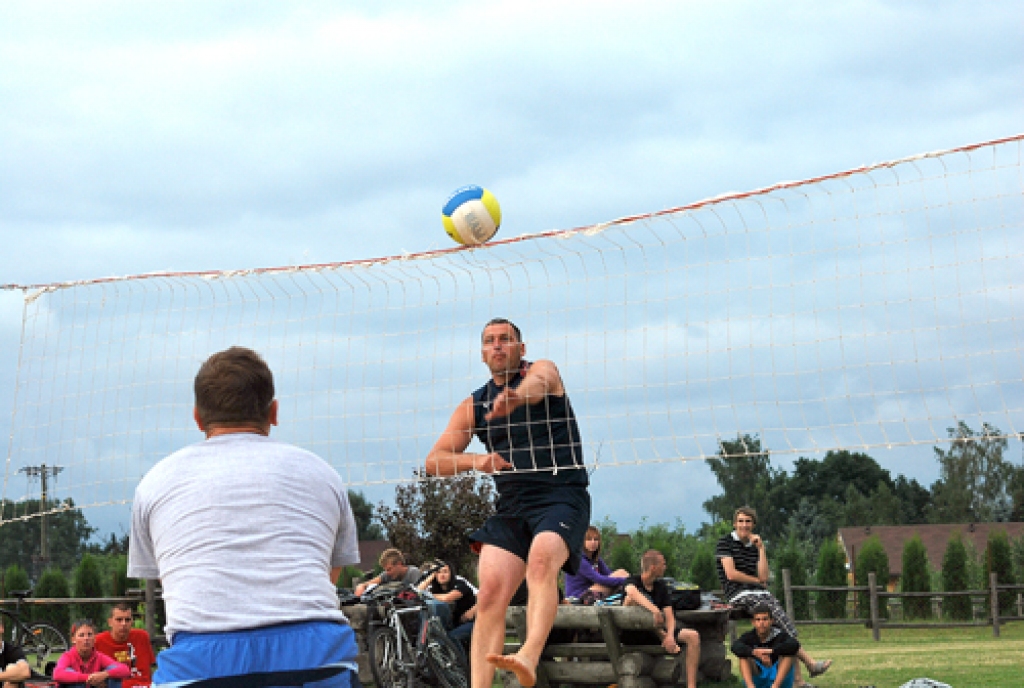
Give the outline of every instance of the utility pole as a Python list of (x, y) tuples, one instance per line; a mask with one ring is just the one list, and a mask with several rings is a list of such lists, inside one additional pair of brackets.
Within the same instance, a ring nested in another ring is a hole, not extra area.
[(61, 466), (49, 466), (45, 463), (37, 466), (29, 466), (21, 468), (19, 472), (24, 473), (30, 478), (40, 477), (41, 487), (40, 514), (41, 522), (40, 552), (38, 573), (44, 571), (49, 562), (49, 557), (47, 533), (48, 489), (48, 480), (49, 476), (55, 476), (65, 469)]

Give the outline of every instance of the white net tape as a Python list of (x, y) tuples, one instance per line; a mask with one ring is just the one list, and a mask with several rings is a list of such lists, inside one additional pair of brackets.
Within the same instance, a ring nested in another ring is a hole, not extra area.
[[(1011, 437), (1024, 430), (1024, 357), (1022, 353), (1024, 194), (1021, 166), (1022, 136), (703, 202), (595, 227), (536, 235), (465, 249), (350, 263), (219, 273), (162, 274), (23, 288), (26, 296), (12, 435), (5, 469), (4, 500), (24, 467), (61, 466), (60, 491), (81, 506), (129, 502), (139, 478), (167, 453), (201, 438), (191, 420), (193, 376), (207, 355), (237, 343), (260, 351), (275, 373), (282, 422), (273, 435), (315, 451), (329, 461), (351, 486), (411, 480), (457, 404), (488, 378), (479, 356), (480, 329), (491, 316), (509, 317), (522, 328), (529, 358), (550, 358), (559, 365), (580, 421), (588, 462), (600, 466), (706, 458), (737, 433), (757, 434), (775, 454), (941, 443), (956, 421), (992, 424)], [(8, 505), (0, 521), (26, 516)]]

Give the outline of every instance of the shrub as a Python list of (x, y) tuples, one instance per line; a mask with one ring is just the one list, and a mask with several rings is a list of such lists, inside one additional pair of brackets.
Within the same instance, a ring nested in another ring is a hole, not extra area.
[[(35, 588), (35, 596), (42, 598), (70, 598), (70, 587), (66, 575), (60, 570), (56, 568), (49, 568), (41, 576)], [(46, 606), (41, 605), (36, 607), (33, 616), (33, 620), (49, 623), (66, 634), (70, 626), (70, 605)]]
[(2, 591), (4, 598), (10, 597), (11, 591), (24, 590), (31, 588), (27, 572), (20, 566), (16, 564), (12, 564), (4, 571)]
[(718, 589), (719, 583), (714, 555), (711, 544), (704, 544), (697, 551), (691, 564), (690, 573), (690, 582), (699, 586), (703, 592)]
[[(2, 592), (2, 597), (5, 598), (9, 597), (12, 591), (24, 590), (30, 588), (30, 582), (27, 572), (17, 564), (13, 564), (3, 571)], [(5, 640), (8, 640), (12, 631), (11, 624), (5, 624)]]
[[(99, 564), (93, 555), (85, 554), (74, 572), (74, 596), (80, 598), (96, 598), (103, 597), (102, 577)], [(103, 609), (104, 605), (100, 603), (87, 603), (78, 605), (77, 617), (82, 618), (87, 618), (98, 624), (102, 624), (104, 617)]]
[(362, 571), (357, 567), (352, 565), (348, 565), (343, 568), (339, 576), (337, 583), (337, 587), (340, 589), (344, 588), (351, 589), (355, 587), (351, 584), (354, 577), (363, 577), (364, 575)]
[[(919, 535), (915, 535), (903, 545), (903, 569), (901, 579), (901, 591), (906, 592), (931, 592), (931, 587), (929, 566), (925, 547)], [(924, 597), (912, 597), (903, 600), (906, 619), (921, 619), (929, 617), (930, 600)]]
[[(865, 541), (857, 558), (855, 571), (856, 585), (861, 586), (868, 586), (869, 573), (875, 573), (876, 586), (884, 591), (888, 583), (890, 575), (888, 558), (878, 536), (874, 535)], [(858, 612), (861, 618), (870, 618), (870, 595), (862, 592), (859, 596)], [(888, 608), (880, 598), (878, 606), (880, 618), (888, 618)]]
[[(942, 589), (946, 592), (952, 592), (968, 590), (967, 552), (961, 535), (957, 531), (950, 539), (943, 558), (942, 571)], [(969, 598), (965, 596), (943, 598), (943, 605), (944, 614), (954, 620), (971, 620), (971, 603)]]
[[(843, 550), (836, 541), (831, 539), (823, 542), (819, 552), (816, 579), (816, 585), (835, 587), (848, 585), (846, 566), (846, 558)], [(846, 617), (846, 608), (847, 592), (821, 592), (817, 593), (816, 613), (819, 618), (828, 619), (842, 619)]]
[[(988, 587), (989, 574), (995, 572), (997, 576), (999, 585), (1014, 585), (1016, 581), (1014, 576), (1011, 549), (1009, 540), (1005, 531), (994, 531), (989, 533), (985, 562), (985, 573), (986, 583), (984, 587)], [(1010, 591), (999, 592), (999, 603), (1000, 615), (1015, 615), (1015, 593)]]
[[(807, 585), (807, 576), (806, 567), (801, 549), (795, 537), (791, 536), (776, 558), (773, 587), (776, 597), (781, 601), (785, 601), (784, 590), (784, 583), (782, 571), (787, 568), (790, 572), (790, 583), (794, 586)], [(809, 591), (792, 591), (792, 598), (794, 619), (809, 619)]]

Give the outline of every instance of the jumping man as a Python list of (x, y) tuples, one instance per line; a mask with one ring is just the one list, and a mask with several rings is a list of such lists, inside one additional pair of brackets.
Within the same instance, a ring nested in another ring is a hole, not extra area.
[[(426, 459), (427, 474), (445, 476), (475, 470), (493, 475), (498, 495), (495, 515), (470, 537), (480, 546), (478, 611), (471, 644), (472, 688), (491, 688), (495, 666), (514, 672), (523, 687), (535, 685), (537, 664), (557, 611), (559, 569), (575, 574), (590, 516), (590, 499), (578, 425), (557, 367), (549, 360), (524, 361), (525, 348), (519, 329), (507, 319), (492, 319), (482, 333), (482, 360), (488, 367), (492, 378), (457, 407), (448, 425)], [(507, 606), (524, 577), (530, 592), (527, 608), (528, 637), (515, 655), (502, 656)], [(487, 454), (465, 453), (474, 434), (486, 446)]]

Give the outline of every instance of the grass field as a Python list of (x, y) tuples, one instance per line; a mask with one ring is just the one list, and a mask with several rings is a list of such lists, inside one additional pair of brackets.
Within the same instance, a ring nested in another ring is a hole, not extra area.
[[(1000, 638), (993, 638), (991, 627), (948, 629), (883, 629), (880, 642), (873, 641), (870, 630), (859, 626), (807, 626), (800, 628), (800, 640), (816, 659), (831, 659), (835, 662), (828, 673), (813, 680), (819, 688), (846, 686), (875, 686), (879, 688), (895, 688), (914, 678), (926, 677), (944, 682), (955, 688), (1015, 688), (1024, 685), (1024, 622), (1013, 622), (1002, 627)], [(737, 685), (742, 685), (734, 656), (733, 667)], [(723, 685), (708, 682), (707, 686)]]

